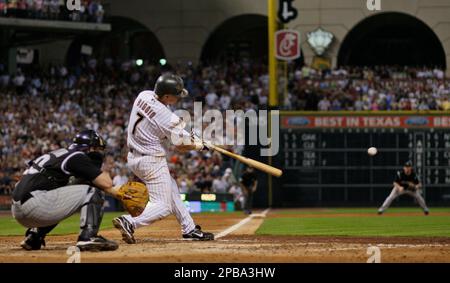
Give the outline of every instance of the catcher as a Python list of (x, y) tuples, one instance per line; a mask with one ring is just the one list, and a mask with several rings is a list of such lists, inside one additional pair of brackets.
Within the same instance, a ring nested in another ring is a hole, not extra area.
[[(131, 182), (119, 187), (112, 187), (112, 181), (109, 173), (101, 170), (106, 144), (100, 135), (90, 129), (77, 134), (69, 148), (56, 150), (43, 155), (29, 162), (29, 166), (16, 186), (13, 193), (12, 215), (20, 224), (28, 228), (20, 246), (26, 250), (38, 250), (45, 245), (45, 236), (63, 220), (81, 209), (80, 230), (76, 246), (82, 251), (103, 251), (114, 250), (118, 249), (118, 244), (103, 237), (98, 234), (103, 214), (104, 191), (123, 201), (124, 206), (130, 214), (138, 216), (143, 210), (148, 200), (148, 193), (144, 184)], [(78, 181), (70, 183), (71, 178), (75, 177)]]
[(396, 177), (394, 183), (394, 187), (390, 194), (385, 201), (378, 211), (379, 215), (383, 214), (385, 210), (389, 207), (394, 199), (401, 195), (407, 194), (415, 198), (423, 210), (425, 215), (429, 215), (429, 210), (426, 205), (425, 201), (421, 195), (421, 184), (417, 176), (412, 167), (412, 161), (407, 161), (404, 165), (403, 170), (397, 171)]

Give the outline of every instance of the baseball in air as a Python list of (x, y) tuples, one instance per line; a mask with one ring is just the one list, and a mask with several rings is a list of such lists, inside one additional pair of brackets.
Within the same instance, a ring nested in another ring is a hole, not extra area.
[(368, 150), (368, 154), (371, 156), (373, 156), (377, 154), (377, 148), (373, 147), (370, 147)]

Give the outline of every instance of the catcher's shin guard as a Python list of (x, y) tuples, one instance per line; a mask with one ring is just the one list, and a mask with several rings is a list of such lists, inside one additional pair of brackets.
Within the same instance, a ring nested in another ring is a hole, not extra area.
[(88, 193), (88, 202), (83, 205), (81, 209), (80, 226), (80, 230), (79, 240), (88, 240), (93, 237), (97, 236), (98, 231), (102, 220), (103, 214), (104, 193), (100, 190), (94, 187), (90, 187)]

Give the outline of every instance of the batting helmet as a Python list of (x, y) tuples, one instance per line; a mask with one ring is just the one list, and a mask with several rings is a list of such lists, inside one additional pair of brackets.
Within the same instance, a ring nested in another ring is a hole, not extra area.
[(172, 74), (164, 74), (159, 77), (156, 82), (154, 92), (159, 96), (167, 95), (171, 95), (183, 97), (187, 97), (189, 93), (188, 92), (184, 87), (184, 84), (182, 78), (176, 75)]
[(73, 143), (70, 145), (69, 149), (74, 149), (76, 148), (80, 150), (85, 149), (87, 149), (93, 147), (105, 148), (106, 146), (106, 142), (96, 131), (92, 130), (84, 130), (77, 134), (76, 135), (73, 139)]

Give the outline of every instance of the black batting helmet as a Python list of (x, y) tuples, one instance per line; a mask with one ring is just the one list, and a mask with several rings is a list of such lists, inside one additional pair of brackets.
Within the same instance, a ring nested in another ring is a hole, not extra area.
[(105, 148), (106, 146), (106, 142), (96, 131), (92, 130), (83, 130), (74, 137), (72, 141), (73, 142), (70, 146), (69, 149), (75, 149), (75, 148), (80, 150), (87, 149), (93, 147)]
[(154, 92), (159, 96), (167, 95), (171, 95), (183, 97), (187, 97), (188, 95), (188, 91), (184, 88), (184, 84), (182, 78), (176, 75), (172, 74), (164, 74), (159, 77), (156, 82)]

